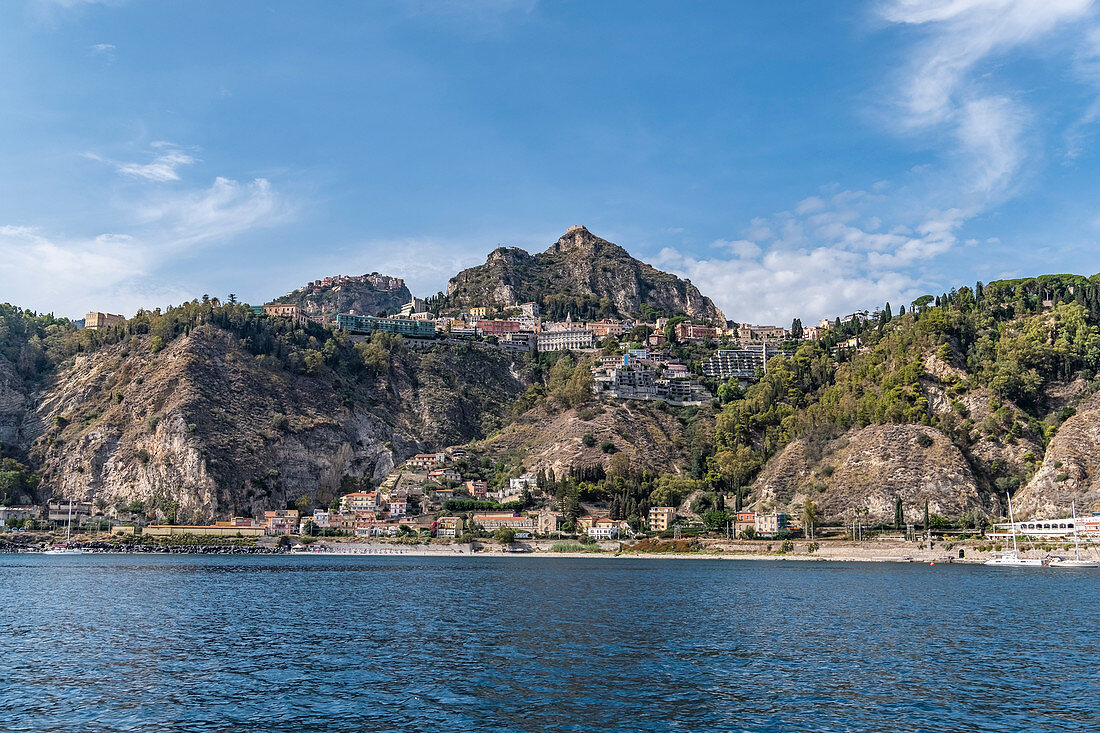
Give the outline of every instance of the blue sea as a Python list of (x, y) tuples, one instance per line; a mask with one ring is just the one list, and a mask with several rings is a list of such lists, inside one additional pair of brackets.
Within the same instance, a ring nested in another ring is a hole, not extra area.
[(412, 558), (408, 557), (72, 556), (0, 555), (0, 731), (164, 731), (229, 733), (239, 731), (852, 731), (1100, 730), (1100, 572), (1083, 570), (985, 568), (981, 566), (536, 557)]

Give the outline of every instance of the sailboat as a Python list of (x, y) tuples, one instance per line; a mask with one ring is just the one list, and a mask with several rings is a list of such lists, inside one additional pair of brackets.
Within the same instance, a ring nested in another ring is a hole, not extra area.
[(70, 498), (68, 511), (66, 540), (64, 545), (55, 545), (44, 551), (43, 554), (58, 555), (85, 554), (82, 549), (69, 547), (71, 532), (72, 506), (72, 501)]
[(1009, 511), (1010, 524), (1012, 531), (1013, 550), (1009, 551), (991, 553), (991, 557), (983, 564), (993, 566), (1036, 567), (1044, 566), (1044, 560), (1037, 558), (1020, 558), (1018, 554), (1017, 535), (1011, 502), (1011, 498), (1006, 494)]
[(1081, 558), (1079, 543), (1078, 528), (1075, 507), (1075, 501), (1073, 501), (1072, 506), (1074, 524), (1075, 558), (1052, 557), (1048, 562), (1048, 567), (1073, 568), (1093, 568), (1100, 567), (1100, 562)]

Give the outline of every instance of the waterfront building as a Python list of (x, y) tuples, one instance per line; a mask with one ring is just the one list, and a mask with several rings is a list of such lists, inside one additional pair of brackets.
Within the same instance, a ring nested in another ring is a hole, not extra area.
[(46, 520), (60, 524), (68, 523), (71, 516), (71, 524), (75, 526), (91, 519), (95, 509), (91, 502), (77, 501), (70, 502), (58, 500), (47, 502)]
[(597, 540), (608, 540), (617, 538), (624, 527), (622, 522), (603, 517), (595, 521), (594, 524), (587, 529), (588, 536)]
[(785, 512), (776, 511), (768, 514), (757, 514), (755, 520), (755, 531), (757, 535), (762, 537), (773, 536), (789, 527), (789, 515)]
[(736, 513), (734, 528), (735, 533), (739, 533), (750, 528), (755, 532), (756, 524), (756, 513), (752, 511), (741, 511)]
[[(213, 525), (205, 526), (179, 525), (149, 525), (143, 528), (142, 535), (162, 537), (184, 535), (203, 536), (234, 537), (256, 537), (266, 534), (294, 534), (297, 530), (297, 524), (284, 528), (281, 524), (279, 528), (287, 531), (269, 531), (264, 527), (226, 525), (224, 522)], [(129, 534), (134, 531), (131, 526)]]
[(39, 515), (39, 511), (38, 507), (31, 505), (18, 505), (16, 506), (0, 506), (0, 525), (5, 524), (9, 519), (14, 520), (37, 519)]
[(676, 509), (673, 507), (653, 507), (649, 509), (648, 520), (649, 530), (657, 532), (662, 532), (669, 529), (676, 517)]
[(435, 525), (435, 535), (438, 537), (457, 537), (461, 535), (463, 530), (464, 520), (462, 516), (444, 516), (437, 518)]
[[(299, 512), (295, 509), (267, 511), (264, 514), (264, 529), (268, 535), (286, 535), (293, 534), (297, 531), (299, 523)], [(247, 528), (236, 528), (235, 529), (242, 530)]]
[(539, 512), (536, 518), (536, 530), (539, 535), (548, 535), (559, 531), (563, 521), (563, 516), (559, 513), (546, 510)]
[(488, 316), (489, 308), (490, 307), (480, 306), (469, 308), (469, 314), (472, 319), (483, 319)]
[(472, 521), (480, 526), (487, 531), (492, 531), (503, 527), (507, 527), (518, 530), (522, 529), (530, 531), (534, 530), (536, 526), (535, 520), (531, 517), (508, 513), (491, 513), (487, 514), (474, 515)]

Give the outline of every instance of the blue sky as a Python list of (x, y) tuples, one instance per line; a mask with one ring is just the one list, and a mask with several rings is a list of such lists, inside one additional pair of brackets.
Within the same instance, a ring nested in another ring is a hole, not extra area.
[(391, 0), (333, 3), (116, 0), (10, 0), (0, 10), (0, 301), (77, 317), (92, 309), (123, 313), (231, 291), (256, 304), (324, 275), (375, 271), (404, 276), (418, 295), (444, 289), (448, 277), (503, 243), (539, 252), (573, 224), (582, 224), (653, 264), (689, 277), (735, 321), (788, 324), (794, 315), (810, 321), (979, 280), (1053, 272), (1100, 272), (1100, 137), (1100, 11), (1088, 0), (883, 0), (876, 2), (546, 2), (539, 0)]

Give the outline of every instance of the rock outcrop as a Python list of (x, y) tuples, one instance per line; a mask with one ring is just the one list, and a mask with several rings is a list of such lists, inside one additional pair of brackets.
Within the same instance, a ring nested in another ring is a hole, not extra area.
[(635, 259), (622, 247), (595, 236), (582, 226), (574, 226), (544, 252), (533, 255), (519, 248), (499, 248), (490, 253), (485, 264), (462, 271), (449, 281), (447, 292), (450, 301), (461, 306), (492, 305), (503, 307), (524, 302), (538, 302), (549, 317), (562, 318), (569, 312), (576, 318), (588, 320), (604, 316), (630, 317), (641, 313), (643, 305), (665, 315), (684, 315), (700, 321), (725, 323), (725, 315), (691, 283)]
[(931, 512), (949, 517), (956, 517), (971, 509), (988, 510), (988, 501), (980, 494), (976, 479), (961, 451), (937, 429), (910, 425), (878, 425), (853, 430), (819, 445), (805, 439), (795, 440), (769, 462), (754, 484), (757, 510), (779, 509), (796, 510), (808, 499), (812, 500), (821, 518), (883, 522), (893, 522), (897, 497), (901, 497), (907, 521), (921, 522), (926, 500)]
[(1019, 518), (1068, 516), (1075, 501), (1078, 514), (1100, 511), (1100, 397), (1094, 396), (1079, 404), (1076, 413), (1061, 425), (1049, 444), (1041, 466), (1030, 482), (1017, 493), (1013, 500), (1014, 508)]
[(367, 279), (344, 281), (333, 285), (321, 287), (315, 292), (309, 289), (300, 289), (276, 299), (279, 302), (299, 305), (308, 317), (322, 317), (327, 320), (340, 313), (350, 313), (361, 315), (393, 314), (412, 299), (412, 295), (406, 285), (388, 288), (377, 286)]

